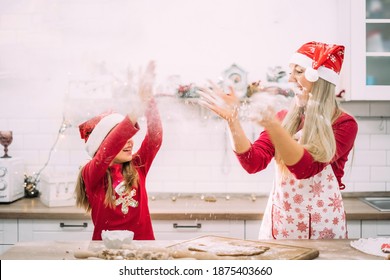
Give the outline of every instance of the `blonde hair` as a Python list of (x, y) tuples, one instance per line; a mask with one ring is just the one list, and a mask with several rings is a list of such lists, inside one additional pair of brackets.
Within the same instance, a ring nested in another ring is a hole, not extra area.
[[(342, 112), (337, 103), (335, 93), (335, 85), (320, 78), (313, 86), (312, 90), (305, 108), (300, 107), (294, 102), (284, 119), (282, 125), (292, 137), (296, 134), (301, 123), (303, 117), (304, 121), (299, 142), (312, 155), (314, 160), (320, 162), (330, 162), (334, 157), (336, 153), (336, 142), (332, 127), (332, 124)], [(276, 161), (285, 175), (288, 171), (285, 165), (277, 153), (275, 155)]]
[[(80, 168), (77, 180), (75, 189), (76, 199), (76, 206), (83, 208), (88, 212), (92, 211), (91, 210), (91, 205), (88, 199), (87, 192), (86, 194), (85, 184), (82, 176), (82, 172), (83, 168)], [(134, 167), (133, 161), (129, 161), (131, 162), (126, 162), (122, 164), (122, 174), (124, 178), (125, 186), (125, 190), (127, 191), (138, 187), (139, 178), (138, 173), (135, 166)], [(106, 179), (105, 183), (106, 187), (105, 202), (104, 200), (105, 205), (111, 208), (115, 208), (115, 201), (114, 188), (113, 188), (111, 175), (109, 169), (106, 172)]]

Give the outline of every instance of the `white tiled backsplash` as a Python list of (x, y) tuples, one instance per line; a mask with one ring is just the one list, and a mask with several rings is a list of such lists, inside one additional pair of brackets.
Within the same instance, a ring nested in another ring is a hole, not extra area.
[(390, 102), (385, 101), (383, 102), (350, 102), (342, 103), (343, 108), (355, 115), (358, 121), (359, 129), (354, 150), (347, 165), (344, 180), (347, 186), (347, 190), (358, 192), (385, 191), (390, 191), (390, 134)]
[[(248, 72), (248, 82), (264, 78), (266, 68), (285, 64), (294, 50), (304, 42), (314, 40), (346, 43), (337, 31), (340, 25), (337, 13), (328, 14), (328, 21), (318, 20), (317, 11), (338, 4), (340, 0), (320, 1), (315, 5), (300, 5), (306, 9), (294, 10), (295, 2), (283, 3), (283, 7), (278, 7), (278, 1), (254, 0), (209, 1), (205, 0), (189, 1), (168, 0), (164, 1), (48, 0), (0, 1), (0, 129), (14, 131), (14, 140), (9, 149), (9, 155), (22, 157), (25, 161), (28, 175), (40, 170), (49, 157), (49, 152), (56, 139), (62, 120), (62, 115), (72, 111), (88, 112), (87, 103), (75, 104), (64, 109), (64, 100), (71, 80), (93, 79), (103, 73), (105, 64), (111, 70), (124, 69), (130, 62), (137, 66), (152, 58), (157, 60), (157, 78), (160, 82), (172, 75), (180, 74), (184, 83), (216, 79), (221, 72), (233, 63), (237, 63)], [(148, 189), (152, 192), (233, 192), (268, 193), (273, 179), (274, 168), (272, 162), (267, 170), (250, 176), (240, 167), (231, 149), (224, 122), (192, 106), (160, 99), (159, 103), (164, 127), (164, 143), (148, 175)], [(365, 117), (358, 119), (359, 131), (353, 160), (348, 163), (344, 180), (348, 191), (390, 191), (390, 102), (349, 102), (342, 104), (355, 115)], [(87, 158), (77, 130), (77, 123), (74, 119), (71, 126), (59, 140), (51, 155), (46, 171), (77, 173), (78, 168)], [(251, 140), (256, 138), (261, 129), (250, 123), (246, 123), (245, 128)], [(316, 24), (304, 25), (294, 19), (302, 17)], [(238, 14), (245, 14), (243, 21), (230, 20)], [(222, 6), (223, 12), (215, 14)], [(145, 11), (149, 17), (144, 18)]]
[[(260, 193), (268, 193), (272, 184), (274, 173), (273, 161), (266, 170), (256, 174), (248, 174), (241, 168), (230, 146), (230, 142), (225, 123), (210, 112), (205, 112), (194, 105), (190, 105), (168, 97), (172, 104), (158, 97), (158, 102), (164, 130), (163, 144), (148, 175), (148, 190), (152, 192), (199, 193), (222, 192), (232, 193), (237, 192)], [(358, 117), (359, 130), (354, 151), (351, 155), (346, 167), (344, 181), (347, 187), (345, 191), (354, 192), (390, 191), (390, 118), (365, 117)], [(28, 173), (37, 172), (48, 158), (50, 149), (55, 141), (61, 120), (0, 119), (0, 127), (14, 130), (14, 141), (9, 148), (9, 154), (25, 158)], [(50, 161), (44, 172), (65, 172), (72, 173), (77, 176), (78, 167), (86, 161), (88, 157), (84, 150), (84, 146), (75, 125), (66, 130), (59, 140), (51, 155)], [(358, 114), (368, 106), (375, 106), (380, 103), (362, 102), (358, 104), (358, 111), (354, 102), (350, 102), (341, 104), (348, 110)], [(256, 139), (262, 128), (250, 122), (244, 122), (244, 127), (250, 140)], [(141, 132), (135, 137), (136, 149), (145, 131), (145, 119), (140, 119)], [(390, 102), (387, 103), (390, 109)]]

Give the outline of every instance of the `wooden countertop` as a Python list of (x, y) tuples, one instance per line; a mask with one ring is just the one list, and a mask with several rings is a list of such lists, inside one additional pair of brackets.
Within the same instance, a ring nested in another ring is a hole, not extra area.
[[(262, 219), (268, 197), (264, 196), (259, 196), (253, 199), (250, 195), (233, 195), (230, 197), (217, 197), (215, 202), (208, 202), (206, 198), (200, 196), (179, 196), (175, 197), (169, 196), (149, 196), (149, 204), (152, 220), (193, 220), (197, 219), (212, 220), (218, 219), (225, 220), (233, 219), (250, 220), (258, 220)], [(12, 203), (0, 205), (0, 218), (5, 219), (89, 219), (91, 215), (85, 213), (83, 209), (74, 206), (64, 207), (47, 207), (41, 202), (39, 198), (25, 198)], [(390, 219), (390, 212), (382, 212), (377, 210), (361, 201), (358, 197), (344, 197), (344, 203), (346, 211), (346, 216), (348, 220), (383, 220)]]
[[(56, 260), (75, 259), (74, 254), (75, 251), (97, 251), (104, 248), (102, 241), (42, 241), (40, 242), (21, 242), (16, 244), (0, 256), (0, 260)], [(351, 240), (342, 240), (268, 240), (263, 242), (311, 248), (319, 251), (319, 255), (315, 260), (382, 260), (385, 258), (367, 254), (357, 250), (350, 246)], [(158, 241), (132, 241), (138, 246), (144, 246), (147, 248), (162, 248), (183, 242), (179, 240), (162, 240)]]

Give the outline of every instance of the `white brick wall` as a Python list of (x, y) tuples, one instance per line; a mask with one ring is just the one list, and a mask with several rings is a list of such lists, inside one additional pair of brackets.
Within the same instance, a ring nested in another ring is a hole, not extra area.
[(357, 117), (359, 128), (358, 135), (355, 144), (355, 150), (353, 160), (348, 162), (346, 170), (345, 181), (348, 188), (356, 192), (385, 191), (390, 191), (389, 177), (390, 171), (389, 157), (390, 153), (390, 101), (380, 102), (358, 102), (347, 102), (340, 104), (344, 109)]
[[(105, 64), (114, 72), (124, 69), (129, 63), (136, 68), (151, 58), (157, 59), (159, 88), (164, 88), (167, 76), (180, 74), (183, 82), (197, 82), (217, 78), (223, 70), (232, 63), (237, 63), (249, 72), (249, 81), (261, 79), (267, 67), (285, 64), (290, 55), (302, 42), (315, 39), (326, 41), (337, 41), (338, 19), (316, 22), (317, 12), (331, 3), (320, 1), (315, 5), (304, 5), (308, 10), (296, 10), (291, 14), (286, 12), (296, 4), (290, 2), (281, 10), (274, 6), (270, 9), (279, 13), (268, 13), (264, 5), (273, 5), (272, 1), (237, 1), (238, 5), (233, 2), (198, 0), (182, 6), (182, 1), (170, 0), (152, 2), (148, 1), (63, 0), (19, 0), (0, 2), (0, 129), (14, 131), (14, 140), (9, 149), (9, 155), (24, 158), (27, 173), (37, 172), (47, 160), (64, 115), (71, 120), (72, 126), (59, 141), (51, 157), (47, 170), (70, 170), (76, 174), (78, 168), (87, 158), (76, 127), (83, 118), (102, 109), (107, 103), (101, 100), (90, 102), (83, 100), (73, 103), (65, 100), (71, 81), (97, 80), (101, 79), (99, 67)], [(164, 125), (164, 142), (148, 177), (149, 191), (184, 192), (268, 192), (272, 183), (274, 170), (273, 163), (263, 172), (252, 175), (246, 174), (239, 165), (231, 150), (223, 122), (191, 105), (186, 106), (172, 99), (160, 99), (159, 104)], [(349, 111), (359, 117), (359, 129), (354, 159), (347, 165), (345, 179), (348, 191), (390, 191), (390, 102), (350, 102), (342, 105)], [(246, 122), (245, 129), (252, 140), (258, 135), (260, 128)], [(296, 22), (300, 11), (306, 19), (317, 23), (318, 28)], [(241, 14), (246, 14), (242, 17), (245, 28), (237, 27), (238, 21), (232, 21), (230, 15)], [(198, 27), (201, 23), (209, 19), (220, 24), (211, 28)], [(284, 44), (280, 44), (279, 32), (284, 32)], [(202, 1), (209, 9), (199, 9)], [(231, 40), (231, 30), (236, 30), (234, 40)], [(296, 32), (295, 23), (299, 25), (300, 33)], [(224, 12), (214, 13), (223, 6)], [(142, 17), (148, 11), (148, 20)], [(189, 28), (182, 29), (185, 22)], [(137, 139), (143, 138), (141, 131)], [(388, 117), (381, 120), (378, 116)], [(216, 42), (210, 40), (218, 38)]]

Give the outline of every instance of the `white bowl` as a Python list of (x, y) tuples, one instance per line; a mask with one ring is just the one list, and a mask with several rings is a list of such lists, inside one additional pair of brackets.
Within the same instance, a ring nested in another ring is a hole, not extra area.
[(110, 249), (118, 249), (122, 247), (122, 245), (126, 244), (130, 244), (132, 241), (134, 236), (134, 232), (126, 230), (103, 230), (101, 235), (105, 246)]

